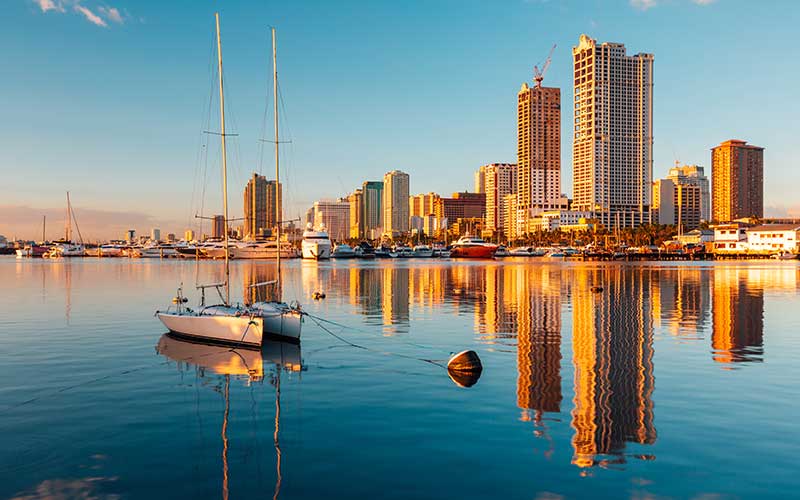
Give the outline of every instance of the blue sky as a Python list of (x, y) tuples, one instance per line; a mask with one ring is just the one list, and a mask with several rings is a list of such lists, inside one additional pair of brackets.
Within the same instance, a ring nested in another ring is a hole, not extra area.
[[(583, 32), (601, 41), (625, 42), (629, 53), (655, 53), (655, 177), (663, 176), (675, 160), (710, 166), (710, 147), (732, 137), (765, 147), (765, 196), (768, 215), (800, 214), (800, 202), (795, 194), (800, 178), (792, 152), (800, 105), (791, 91), (799, 76), (794, 51), (800, 5), (790, 1), (757, 2), (730, 0), (577, 0), (339, 1), (301, 1), (7, 0), (4, 4), (3, 120), (0, 124), (0, 171), (4, 187), (0, 204), (0, 234), (32, 238), (39, 234), (40, 216), (47, 212), (52, 238), (60, 231), (64, 192), (69, 188), (85, 238), (118, 236), (124, 227), (182, 232), (198, 208), (203, 130), (216, 129), (216, 100), (212, 101), (212, 125), (205, 124), (213, 85), (213, 12), (221, 12), (229, 132), (241, 134), (230, 142), (230, 192), (233, 216), (241, 213), (241, 191), (250, 172), (261, 169), (270, 176), (274, 165), (268, 147), (261, 159), (259, 138), (271, 134), (271, 121), (264, 132), (265, 103), (271, 95), (269, 25), (278, 27), (280, 83), (286, 114), (282, 134), (293, 143), (285, 148), (283, 174), (291, 216), (301, 215), (315, 199), (343, 196), (366, 180), (379, 180), (384, 172), (397, 168), (411, 173), (411, 192), (450, 192), (472, 188), (472, 172), (483, 163), (516, 160), (516, 93), (554, 43), (558, 45), (544, 84), (561, 87), (564, 102), (571, 102), (571, 49)], [(219, 208), (218, 141), (212, 138), (208, 148), (206, 214)], [(563, 106), (562, 190), (571, 195), (571, 108)]]

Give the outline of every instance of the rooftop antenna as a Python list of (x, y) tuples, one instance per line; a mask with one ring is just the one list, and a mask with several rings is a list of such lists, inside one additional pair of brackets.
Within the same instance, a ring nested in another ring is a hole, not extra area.
[(556, 47), (556, 44), (554, 44), (551, 49), (545, 61), (542, 66), (541, 71), (537, 65), (534, 66), (534, 80), (536, 88), (541, 88), (543, 79), (546, 72), (550, 65), (552, 56), (554, 51)]

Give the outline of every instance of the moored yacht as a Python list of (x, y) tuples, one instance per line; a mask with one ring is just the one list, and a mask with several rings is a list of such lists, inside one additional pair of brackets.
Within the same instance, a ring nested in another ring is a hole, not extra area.
[(431, 247), (423, 244), (424, 245), (417, 245), (413, 247), (413, 256), (417, 258), (428, 258), (433, 257), (433, 251)]
[(450, 253), (450, 257), (455, 258), (492, 258), (498, 246), (487, 242), (481, 238), (465, 235), (452, 245)]
[(331, 256), (333, 258), (355, 258), (355, 253), (354, 249), (345, 243), (341, 243), (336, 245), (333, 249)]
[(331, 257), (331, 241), (324, 224), (316, 231), (310, 222), (303, 234), (302, 247), (302, 257), (305, 259), (313, 259), (317, 260), (328, 259)]

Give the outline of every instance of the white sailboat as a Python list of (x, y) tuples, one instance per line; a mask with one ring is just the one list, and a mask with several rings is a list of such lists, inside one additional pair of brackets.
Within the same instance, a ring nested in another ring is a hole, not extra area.
[[(203, 341), (254, 347), (260, 347), (265, 336), (270, 336), (299, 341), (303, 316), (299, 306), (275, 301), (258, 302), (248, 305), (230, 304), (230, 249), (228, 234), (227, 172), (223, 75), (219, 17), (218, 12), (215, 16), (216, 25), (219, 83), (220, 111), (224, 228), (224, 256), (225, 282), (198, 286), (201, 291), (200, 305), (196, 308), (186, 307), (188, 300), (183, 296), (181, 287), (172, 301), (174, 306), (165, 311), (157, 311), (155, 316), (175, 335)], [(276, 181), (278, 178), (278, 167), (277, 64), (274, 27), (272, 33), (275, 94), (275, 135)], [(216, 289), (222, 304), (205, 305), (205, 291), (208, 287)], [(280, 287), (280, 251), (276, 259), (278, 278), (275, 282), (256, 283), (250, 287), (275, 285)], [(278, 229), (278, 241), (280, 241), (280, 223)]]
[(65, 236), (63, 240), (54, 242), (53, 247), (43, 256), (47, 258), (72, 257), (86, 256), (86, 250), (82, 242), (82, 238), (76, 220), (76, 226), (81, 242), (80, 244), (72, 242), (72, 220), (75, 218), (71, 206), (69, 191), (66, 194), (67, 205), (65, 219)]

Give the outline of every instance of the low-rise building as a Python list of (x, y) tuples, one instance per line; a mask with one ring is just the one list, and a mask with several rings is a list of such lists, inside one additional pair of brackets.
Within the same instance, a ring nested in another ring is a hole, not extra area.
[(750, 228), (746, 230), (748, 247), (751, 252), (766, 253), (772, 253), (785, 252), (798, 253), (800, 249), (798, 245), (800, 241), (800, 225), (794, 224), (767, 224)]
[(713, 226), (714, 234), (714, 244), (713, 248), (715, 253), (741, 253), (746, 252), (748, 248), (747, 241), (747, 224), (735, 222), (727, 224), (720, 224)]

